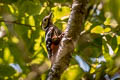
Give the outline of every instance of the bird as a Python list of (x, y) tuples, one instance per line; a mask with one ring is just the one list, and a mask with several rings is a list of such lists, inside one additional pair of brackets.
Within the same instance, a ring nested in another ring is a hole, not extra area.
[(60, 29), (53, 24), (52, 19), (52, 12), (50, 12), (50, 14), (44, 17), (42, 21), (42, 25), (41, 23), (42, 28), (45, 32), (45, 38), (46, 46), (48, 54), (48, 58), (50, 59), (52, 65), (55, 61), (55, 60), (59, 46), (61, 40), (63, 36), (64, 35)]

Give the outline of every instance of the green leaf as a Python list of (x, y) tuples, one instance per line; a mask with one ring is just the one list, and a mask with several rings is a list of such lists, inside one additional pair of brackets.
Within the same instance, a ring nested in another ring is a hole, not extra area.
[(31, 26), (35, 26), (35, 21), (33, 16), (29, 16), (29, 23)]
[(107, 45), (106, 46), (106, 42), (103, 38), (102, 43), (102, 51), (104, 56), (107, 61), (109, 61), (111, 58), (110, 54), (109, 56), (109, 51)]
[(111, 30), (111, 28), (107, 27), (104, 29), (102, 26), (98, 25), (99, 26), (95, 26), (91, 31), (91, 33), (101, 34), (102, 33), (110, 32)]
[(95, 80), (103, 80), (104, 79), (106, 66), (104, 62), (103, 64), (102, 62), (101, 67), (97, 68), (95, 73), (96, 75)]
[(31, 1), (27, 1), (29, 0), (25, 1), (22, 1), (15, 6), (18, 6), (18, 9), (20, 13), (19, 14), (19, 15), (23, 15), (23, 17), (26, 12), (28, 15), (35, 15), (39, 13), (41, 7), (40, 4), (37, 4)]
[(111, 28), (106, 28), (105, 27), (104, 32), (110, 32), (111, 30)]
[(99, 33), (104, 33), (104, 28), (103, 30), (102, 26), (99, 25), (95, 27), (91, 30), (91, 33), (96, 33), (101, 34)]
[(15, 72), (15, 71), (11, 66), (4, 64), (0, 64), (0, 76), (3, 77), (7, 76), (8, 77), (12, 76)]
[(120, 45), (120, 36), (117, 36), (117, 44)]
[(92, 23), (88, 21), (86, 21), (85, 25), (85, 29), (86, 31), (89, 30), (92, 25)]
[(14, 9), (12, 5), (8, 5), (9, 8), (11, 13), (14, 13), (15, 12)]
[(109, 18), (107, 18), (104, 23), (106, 25), (110, 25), (111, 19)]
[(65, 6), (61, 7), (53, 7), (52, 9), (54, 13), (53, 12), (54, 16), (53, 20), (54, 22), (58, 19), (61, 19), (62, 17), (67, 16), (70, 14), (70, 8)]
[(83, 71), (80, 69), (79, 65), (74, 65), (70, 66), (63, 74), (62, 73), (61, 80), (80, 80), (83, 75)]
[(4, 60), (9, 63), (12, 63), (14, 61), (14, 57), (12, 56), (10, 51), (9, 48), (6, 47), (4, 50)]

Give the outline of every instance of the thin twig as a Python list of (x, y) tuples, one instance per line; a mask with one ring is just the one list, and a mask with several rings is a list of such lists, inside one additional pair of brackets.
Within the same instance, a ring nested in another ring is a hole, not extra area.
[(0, 20), (0, 22), (5, 22), (13, 24), (17, 24), (29, 27), (29, 28), (33, 27), (37, 27), (35, 26), (34, 26), (27, 24), (23, 24), (16, 21), (12, 21)]

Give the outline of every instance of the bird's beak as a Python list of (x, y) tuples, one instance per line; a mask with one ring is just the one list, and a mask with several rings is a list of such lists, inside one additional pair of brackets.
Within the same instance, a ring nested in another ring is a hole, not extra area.
[(50, 20), (52, 17), (52, 12), (50, 12), (49, 16), (48, 14)]

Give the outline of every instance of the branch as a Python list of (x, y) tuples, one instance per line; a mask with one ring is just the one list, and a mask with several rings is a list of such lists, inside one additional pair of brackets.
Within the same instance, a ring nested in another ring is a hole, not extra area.
[(64, 33), (65, 33), (64, 37), (63, 37), (59, 47), (55, 62), (52, 66), (48, 76), (47, 80), (59, 80), (61, 75), (65, 69), (69, 66), (69, 63), (71, 58), (71, 54), (74, 50), (74, 48), (75, 48), (78, 41), (80, 37), (80, 33), (82, 30), (82, 26), (85, 19), (85, 17), (87, 10), (86, 8), (88, 3), (88, 0), (74, 0), (72, 7), (72, 10), (69, 18), (67, 27)]
[(32, 26), (28, 24), (23, 24), (16, 21), (12, 21), (0, 20), (0, 22), (4, 22), (8, 23), (17, 24), (29, 27), (30, 28), (34, 27), (36, 26)]
[(47, 70), (48, 72), (49, 67), (47, 63), (45, 61), (43, 64), (39, 66), (37, 65), (32, 65), (32, 71), (29, 73), (28, 73), (27, 77), (23, 80), (36, 80), (37, 78), (38, 77), (42, 74), (46, 72)]

